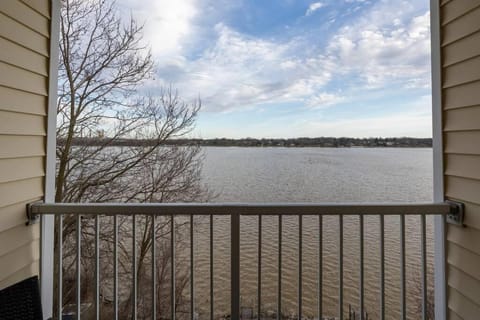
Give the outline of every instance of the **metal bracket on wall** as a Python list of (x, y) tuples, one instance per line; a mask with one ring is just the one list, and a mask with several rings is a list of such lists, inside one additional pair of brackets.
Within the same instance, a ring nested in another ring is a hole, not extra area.
[(37, 201), (39, 202), (28, 203), (26, 206), (26, 210), (27, 220), (26, 224), (27, 226), (35, 224), (39, 222), (40, 220), (40, 214), (36, 213), (33, 207), (34, 204), (43, 203), (43, 201)]
[(465, 212), (463, 203), (449, 200), (445, 201), (450, 205), (450, 211), (446, 216), (446, 222), (450, 224), (461, 226), (463, 226), (464, 220), (464, 216)]

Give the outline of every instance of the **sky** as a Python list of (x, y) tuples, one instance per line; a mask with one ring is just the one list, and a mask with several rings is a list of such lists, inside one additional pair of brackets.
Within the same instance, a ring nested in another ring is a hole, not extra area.
[(177, 88), (181, 97), (188, 102), (201, 97), (202, 107), (193, 136), (197, 138), (213, 138), (217, 137), (238, 138), (248, 137), (265, 138), (337, 136), (362, 137), (389, 137), (396, 136), (431, 137), (430, 40), (429, 0), (161, 0), (117, 0), (123, 12), (127, 12), (145, 24), (144, 40), (151, 48), (156, 65), (155, 78), (148, 82), (146, 90), (154, 94), (166, 86)]

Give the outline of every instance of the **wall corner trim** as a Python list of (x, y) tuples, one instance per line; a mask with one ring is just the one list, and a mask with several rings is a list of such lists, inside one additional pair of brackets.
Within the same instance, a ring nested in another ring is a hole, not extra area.
[[(54, 202), (55, 189), (56, 153), (56, 122), (58, 69), (60, 10), (60, 0), (50, 0), (51, 15), (50, 28), (49, 69), (48, 96), (47, 128), (45, 170), (46, 174), (45, 183), (45, 191), (44, 202)], [(53, 298), (54, 260), (54, 215), (42, 215), (41, 220), (41, 257), (40, 272), (41, 286), (42, 306), (45, 320), (52, 317), (53, 305)]]
[[(440, 0), (430, 0), (430, 17), (431, 39), (431, 59), (432, 93), (432, 126), (433, 148), (433, 196), (434, 202), (444, 202), (444, 179), (443, 174), (444, 170), (443, 155), (443, 130), (442, 107), (441, 49), (440, 6)], [(434, 245), (435, 255), (434, 259), (435, 263), (434, 279), (435, 291), (435, 319), (440, 320), (447, 320), (447, 314), (446, 275), (446, 267), (445, 216), (437, 216), (434, 223), (435, 233)]]

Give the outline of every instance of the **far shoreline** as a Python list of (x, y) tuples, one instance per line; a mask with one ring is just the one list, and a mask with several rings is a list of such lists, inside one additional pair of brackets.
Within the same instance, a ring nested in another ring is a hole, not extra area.
[[(159, 142), (162, 146), (189, 146), (212, 147), (269, 147), (302, 148), (308, 147), (317, 148), (432, 148), (432, 138), (426, 138), (399, 137), (377, 138), (321, 137), (312, 138), (301, 137), (297, 138), (249, 138), (235, 139), (225, 138), (203, 139), (171, 139)], [(158, 144), (156, 140), (116, 138), (114, 139), (106, 137), (77, 137), (73, 139), (73, 145), (82, 146), (112, 146), (139, 147), (152, 146)], [(57, 144), (62, 145), (66, 142), (62, 139), (58, 139)]]

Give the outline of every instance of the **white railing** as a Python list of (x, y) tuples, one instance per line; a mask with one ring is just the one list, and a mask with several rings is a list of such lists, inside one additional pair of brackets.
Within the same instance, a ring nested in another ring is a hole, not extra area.
[[(240, 269), (240, 216), (258, 216), (257, 303), (254, 317), (262, 319), (262, 228), (262, 222), (265, 216), (276, 216), (278, 220), (277, 294), (276, 319), (282, 319), (282, 246), (285, 242), (282, 229), (284, 216), (298, 216), (297, 307), (295, 319), (303, 319), (303, 260), (304, 236), (303, 225), (305, 216), (318, 217), (318, 247), (317, 318), (323, 318), (323, 244), (322, 230), (325, 216), (338, 216), (338, 306), (337, 319), (345, 319), (348, 315), (345, 309), (344, 294), (344, 216), (358, 216), (359, 251), (359, 302), (359, 319), (367, 318), (365, 310), (365, 280), (364, 276), (365, 254), (365, 217), (377, 216), (379, 228), (378, 235), (380, 261), (379, 266), (379, 319), (385, 319), (385, 253), (388, 249), (385, 245), (385, 216), (399, 216), (400, 257), (399, 264), (400, 293), (398, 303), (400, 310), (400, 319), (407, 319), (406, 278), (405, 218), (412, 215), (420, 217), (421, 285), (421, 293), (422, 319), (427, 319), (427, 243), (426, 216), (435, 215), (444, 216), (452, 210), (452, 206), (446, 203), (430, 204), (216, 204), (209, 203), (193, 204), (40, 204), (31, 205), (31, 214), (51, 214), (56, 216), (56, 294), (56, 318), (65, 313), (64, 291), (65, 281), (64, 277), (65, 263), (75, 264), (75, 307), (73, 312), (79, 320), (83, 315), (82, 302), (82, 228), (85, 224), (84, 219), (92, 221), (94, 248), (94, 312), (91, 318), (100, 319), (101, 297), (100, 261), (101, 257), (101, 216), (113, 216), (113, 225), (111, 231), (113, 258), (113, 277), (112, 307), (114, 319), (124, 318), (137, 319), (138, 314), (137, 249), (137, 232), (139, 215), (150, 222), (149, 236), (151, 241), (151, 257), (156, 257), (157, 244), (156, 221), (157, 217), (169, 217), (166, 227), (170, 230), (170, 315), (161, 315), (162, 319), (176, 319), (176, 260), (175, 217), (185, 217), (189, 235), (188, 258), (190, 300), (188, 316), (192, 320), (197, 318), (194, 285), (194, 216), (207, 216), (209, 225), (209, 293), (201, 292), (209, 297), (210, 319), (214, 319), (214, 236), (213, 225), (215, 216), (230, 216), (230, 319), (241, 319)], [(132, 257), (131, 283), (119, 285), (118, 267), (119, 263), (119, 219), (129, 219), (132, 233), (131, 253)], [(151, 319), (160, 318), (158, 311), (156, 258), (151, 260)], [(132, 292), (131, 305), (127, 316), (119, 307), (119, 288), (126, 285), (131, 286)], [(69, 226), (72, 231), (68, 239), (64, 238), (64, 217), (67, 217)], [(64, 261), (64, 251), (66, 245), (75, 255), (68, 261)]]

